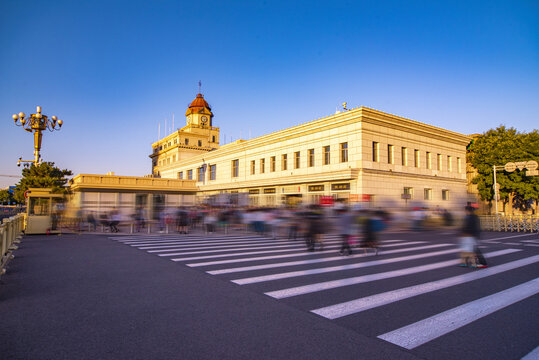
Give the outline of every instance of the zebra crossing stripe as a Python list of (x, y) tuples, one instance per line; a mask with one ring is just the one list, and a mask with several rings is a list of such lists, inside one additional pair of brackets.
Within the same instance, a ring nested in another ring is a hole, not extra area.
[[(257, 270), (278, 267), (300, 265), (333, 261), (346, 260), (365, 257), (364, 253), (358, 253), (360, 254), (345, 257), (341, 256), (338, 256), (308, 260), (295, 261), (283, 263), (267, 264), (251, 266), (233, 268), (210, 271), (206, 272), (213, 275), (221, 274), (245, 271)], [(188, 266), (192, 267), (213, 265), (220, 264), (263, 260), (280, 258), (307, 255), (316, 255), (311, 252), (307, 253), (303, 252), (296, 255), (292, 254), (273, 256), (249, 258), (208, 262), (185, 264)], [(452, 244), (437, 244), (433, 245), (414, 247), (384, 251), (383, 255), (405, 252), (430, 249), (439, 247), (452, 246)]]
[[(295, 249), (273, 250), (254, 251), (248, 252), (243, 252), (227, 254), (210, 255), (190, 257), (176, 258), (170, 260), (174, 261), (187, 261), (207, 259), (213, 259), (217, 258), (239, 256), (248, 255), (271, 254), (276, 253), (296, 251), (299, 249), (293, 248)], [(311, 255), (317, 255), (327, 253), (326, 251), (307, 252), (303, 251), (296, 256)], [(382, 249), (387, 247), (394, 246), (401, 246), (411, 244), (421, 244), (425, 241), (414, 241), (407, 244), (393, 244), (382, 247)], [(341, 246), (339, 245), (334, 245), (330, 246), (325, 246), (324, 249), (335, 249)], [(327, 241), (326, 244), (336, 243), (335, 242), (331, 242)], [(183, 255), (187, 253), (179, 253), (175, 255)], [(205, 253), (210, 251), (200, 251), (200, 253)], [(158, 256), (166, 256), (165, 254), (161, 254)], [(259, 246), (256, 250), (261, 249)], [(303, 247), (306, 245), (298, 245)], [(244, 248), (247, 249), (254, 249), (252, 248)], [(242, 249), (234, 249), (237, 250), (244, 250)], [(270, 248), (276, 248), (274, 247), (267, 247)], [(233, 250), (227, 250), (230, 251), (235, 251)]]
[[(300, 254), (309, 255), (317, 255), (326, 253), (331, 252), (326, 250), (317, 252), (305, 252), (305, 250), (297, 249), (292, 249), (268, 250), (259, 251), (245, 252), (225, 254), (212, 255), (191, 257), (173, 258), (172, 261), (178, 261), (176, 262), (185, 261), (189, 261), (207, 259), (219, 258), (228, 257), (232, 257), (246, 255), (253, 255), (273, 253), (291, 252), (301, 250), (301, 252), (296, 252), (290, 255), (299, 256), (303, 256)], [(324, 249), (335, 249), (341, 246), (339, 245), (334, 245), (330, 246), (326, 246)]]
[(494, 241), (506, 239), (520, 237), (536, 235), (537, 234), (531, 233), (527, 233), (529, 234), (524, 234), (509, 236), (494, 238), (492, 238), (481, 240), (486, 242), (493, 241)]
[(202, 247), (198, 249), (204, 249), (206, 250), (194, 251), (183, 252), (169, 253), (161, 253), (156, 255), (161, 256), (175, 256), (197, 254), (201, 254), (221, 252), (229, 252), (247, 250), (270, 249), (293, 248), (297, 249), (305, 246), (301, 244), (295, 245), (284, 245), (260, 246), (240, 247), (236, 247), (232, 249), (222, 249), (208, 250), (207, 247)]
[(533, 351), (529, 353), (520, 360), (539, 360), (539, 347), (536, 347)]
[[(172, 248), (153, 250), (148, 250), (149, 253), (164, 253), (174, 251), (183, 251), (188, 250), (207, 249), (209, 248), (214, 249), (240, 247), (250, 246), (249, 247), (254, 249), (258, 248), (262, 248), (262, 246), (274, 245), (276, 247), (284, 247), (285, 245), (294, 246), (305, 246), (304, 244), (296, 242), (277, 242), (274, 240), (262, 243), (255, 243), (251, 242), (228, 245), (230, 243), (211, 244), (211, 246), (206, 246), (202, 244), (197, 245), (183, 246), (176, 246)], [(410, 242), (406, 244), (398, 243), (400, 244), (393, 244), (385, 245), (385, 247), (393, 247), (414, 244), (425, 243), (421, 241), (419, 242)], [(324, 241), (324, 245), (339, 243), (342, 241), (337, 239), (335, 240), (328, 240)], [(147, 249), (151, 249), (153, 248), (141, 247), (139, 249), (145, 250)]]
[[(340, 287), (380, 280), (408, 275), (420, 272), (432, 270), (450, 266), (456, 265), (461, 261), (458, 259), (435, 263), (434, 263), (386, 272), (360, 276), (324, 282), (301, 286), (264, 293), (267, 295), (279, 299), (332, 289)], [(518, 249), (506, 249), (484, 254), (485, 257), (490, 257), (499, 256), (519, 251)], [(454, 251), (458, 251), (456, 248)]]
[[(293, 248), (304, 248), (306, 245), (299, 243), (292, 243), (294, 244), (282, 245), (270, 245), (260, 244), (263, 246), (255, 245), (250, 246), (244, 245), (246, 247), (237, 247), (242, 245), (227, 245), (213, 246), (212, 250), (208, 250), (208, 247), (206, 246), (197, 247), (185, 249), (176, 249), (173, 251), (180, 250), (185, 250), (181, 252), (166, 252), (162, 250), (152, 250), (147, 252), (155, 253), (160, 252), (157, 256), (176, 256), (196, 254), (207, 253), (238, 251), (249, 250), (270, 249)], [(339, 243), (341, 240), (335, 240), (331, 241), (325, 241), (325, 245)], [(404, 244), (392, 244), (385, 247), (401, 246)], [(422, 242), (411, 242), (407, 244), (424, 243)], [(200, 250), (195, 252), (189, 250)], [(183, 252), (188, 249), (189, 251)]]
[(378, 336), (381, 339), (402, 347), (408, 349), (413, 349), (437, 338), (460, 328), (497, 311), (539, 293), (539, 278), (535, 279), (522, 284), (494, 294), (465, 304), (417, 322)]
[(321, 268), (274, 274), (231, 280), (233, 282), (237, 284), (242, 285), (275, 280), (294, 277), (304, 276), (330, 272), (340, 271), (361, 268), (386, 264), (417, 259), (434, 256), (459, 252), (458, 248), (440, 251), (420, 254), (387, 259), (370, 261), (366, 262), (336, 266)]
[[(297, 242), (281, 241), (276, 240), (272, 239), (260, 241), (253, 240), (233, 241), (227, 241), (225, 242), (221, 241), (213, 243), (214, 242), (204, 242), (206, 243), (197, 242), (186, 244), (165, 245), (161, 246), (146, 246), (138, 247), (139, 249), (146, 250), (160, 249), (164, 251), (170, 251), (176, 249), (180, 250), (184, 248), (194, 247), (201, 248), (206, 248), (218, 246), (233, 246), (250, 245), (257, 246), (255, 245), (280, 244), (298, 244)], [(154, 250), (155, 253), (160, 250)]]
[(539, 262), (539, 255), (534, 256), (492, 267), (478, 271), (417, 285), (386, 292), (346, 302), (312, 310), (312, 312), (329, 319), (334, 319), (354, 314), (409, 298), (419, 295), (462, 284), (490, 276), (538, 262)]
[(271, 240), (275, 241), (277, 240), (267, 237), (251, 236), (249, 237), (220, 238), (192, 238), (180, 240), (166, 240), (151, 242), (146, 241), (140, 242), (124, 242), (124, 244), (135, 246), (153, 246), (181, 244), (213, 243), (224, 242), (247, 241), (267, 241)]

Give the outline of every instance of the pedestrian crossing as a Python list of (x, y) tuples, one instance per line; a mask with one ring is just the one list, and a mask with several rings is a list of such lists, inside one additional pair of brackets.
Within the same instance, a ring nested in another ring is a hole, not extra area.
[[(192, 234), (183, 235), (114, 236), (109, 238), (118, 242), (144, 251), (148, 253), (204, 272), (210, 276), (215, 276), (334, 321), (343, 321), (360, 329), (369, 324), (372, 312), (382, 308), (391, 313), (400, 304), (412, 304), (420, 308), (438, 294), (446, 294), (447, 304), (437, 305), (437, 312), (429, 314), (423, 309), (407, 324), (389, 320), (373, 327), (377, 338), (410, 350), (426, 345), (451, 334), (464, 331), (468, 325), (524, 301), (538, 302), (539, 278), (530, 278), (529, 273), (539, 270), (539, 256), (533, 247), (515, 247), (501, 248), (495, 240), (484, 242), (483, 253), (490, 263), (488, 268), (476, 270), (458, 267), (459, 262), (456, 242), (446, 238), (431, 241), (398, 239), (398, 234), (392, 234), (395, 238), (380, 241), (380, 254), (376, 256), (358, 249), (350, 256), (339, 256), (340, 236), (326, 234), (322, 251), (307, 252), (305, 242), (298, 240), (277, 239), (246, 234), (216, 235)], [(522, 283), (507, 282), (507, 287), (492, 293), (481, 291), (473, 298), (460, 299), (460, 294), (484, 281), (503, 282), (505, 278), (512, 278), (517, 271)], [(535, 245), (535, 239), (527, 239), (518, 243)]]

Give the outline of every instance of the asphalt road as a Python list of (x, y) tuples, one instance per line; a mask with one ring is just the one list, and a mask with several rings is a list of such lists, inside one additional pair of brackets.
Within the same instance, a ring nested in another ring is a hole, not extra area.
[(74, 235), (25, 237), (0, 287), (0, 359), (148, 359), (479, 359), (521, 359), (539, 346), (539, 300), (537, 278), (539, 271), (539, 236), (513, 233), (485, 233), (481, 245), (489, 263), (485, 270), (456, 267), (456, 235), (450, 232), (398, 233), (383, 234), (380, 255), (365, 255), (357, 251), (351, 258), (338, 255), (338, 237), (328, 236), (324, 252), (306, 252), (301, 241), (274, 240), (245, 234), (179, 235)]

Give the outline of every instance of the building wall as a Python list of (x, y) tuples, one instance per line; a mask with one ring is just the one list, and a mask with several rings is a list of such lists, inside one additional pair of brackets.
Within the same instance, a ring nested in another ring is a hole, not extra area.
[[(186, 180), (187, 170), (192, 170), (195, 179), (199, 167), (206, 167), (204, 179), (197, 182), (199, 193), (210, 194), (233, 191), (252, 192), (253, 203), (261, 205), (278, 205), (295, 185), (306, 202), (315, 202), (321, 194), (342, 198), (355, 198), (359, 195), (368, 194), (380, 205), (404, 206), (401, 196), (404, 187), (413, 187), (415, 196), (410, 202), (421, 203), (430, 207), (441, 206), (449, 208), (459, 207), (466, 196), (466, 184), (465, 151), (469, 140), (467, 136), (367, 108), (362, 107), (306, 123), (247, 141), (241, 140), (222, 146), (216, 150), (185, 159), (160, 170), (161, 177), (177, 178), (180, 171)], [(308, 166), (308, 149), (315, 149), (315, 166)], [(348, 147), (348, 160), (342, 161), (340, 147), (345, 142)], [(401, 147), (408, 148), (407, 165), (402, 165)], [(326, 146), (330, 146), (330, 164), (324, 164), (324, 150)], [(432, 200), (423, 201), (424, 188), (432, 189)], [(232, 176), (232, 163), (236, 159), (239, 165), (237, 177)], [(216, 180), (210, 180), (210, 165), (216, 165)], [(309, 185), (323, 185), (323, 191), (309, 191)], [(388, 159), (388, 145), (393, 145), (393, 164)], [(378, 143), (378, 157), (373, 160), (373, 142)], [(449, 190), (449, 200), (441, 200), (441, 190)], [(295, 167), (295, 152), (300, 153), (300, 167)], [(414, 162), (414, 149), (419, 151), (418, 167)], [(260, 160), (265, 158), (265, 172), (260, 171)], [(283, 170), (283, 154), (287, 154), (287, 169)], [(427, 152), (431, 153), (431, 167), (427, 168)], [(271, 157), (276, 159), (275, 171), (271, 171)], [(441, 170), (437, 165), (438, 153), (442, 155)], [(341, 184), (342, 190), (331, 189), (334, 184)], [(274, 194), (264, 194), (264, 189), (274, 189)], [(255, 161), (255, 172), (251, 172), (251, 161)], [(448, 155), (451, 159), (452, 169), (448, 169)], [(460, 158), (460, 171), (456, 166)]]

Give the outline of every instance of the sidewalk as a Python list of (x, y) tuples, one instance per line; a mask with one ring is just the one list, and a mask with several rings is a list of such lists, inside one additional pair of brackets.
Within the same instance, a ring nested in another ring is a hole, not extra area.
[(137, 250), (108, 239), (108, 235), (74, 235), (25, 236), (0, 287), (0, 359), (271, 359), (417, 359), (410, 353), (383, 341), (361, 335), (315, 315), (292, 308), (283, 303), (181, 265)]

